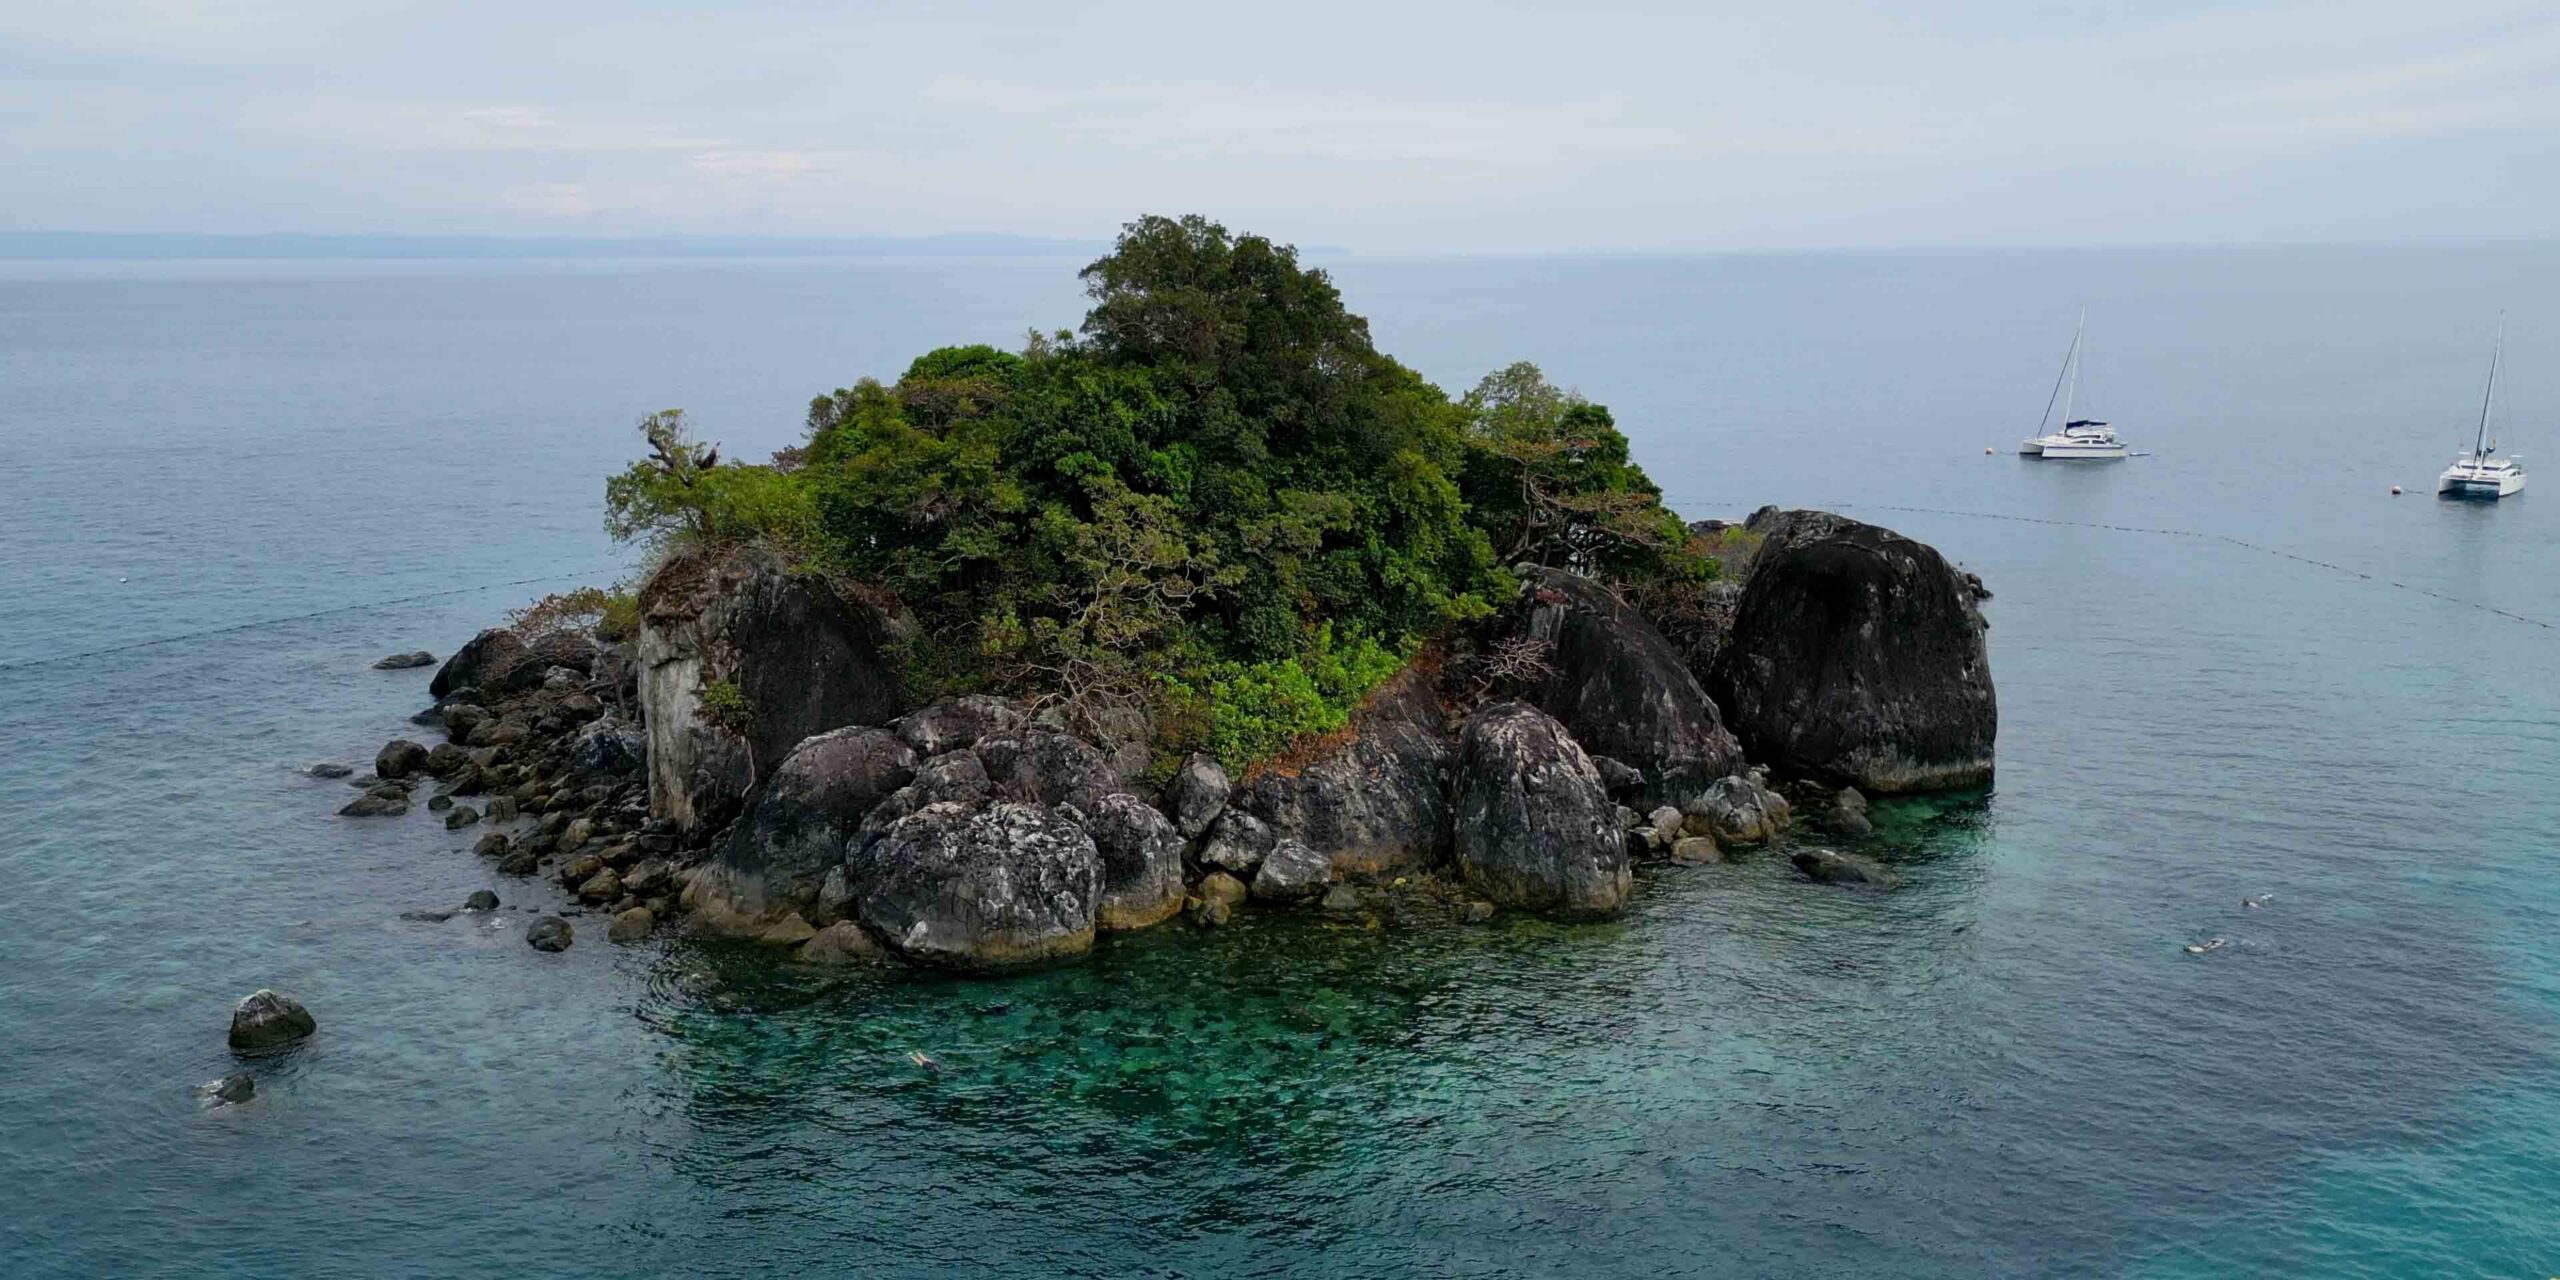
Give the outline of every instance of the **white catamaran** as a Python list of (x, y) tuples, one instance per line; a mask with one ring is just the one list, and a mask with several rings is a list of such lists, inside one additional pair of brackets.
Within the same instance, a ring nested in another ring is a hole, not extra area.
[(2441, 474), (2438, 492), (2441, 497), (2493, 500), (2520, 492), (2526, 480), (2519, 458), (2496, 458), (2497, 442), (2486, 435), (2491, 416), (2498, 375), (2502, 363), (2504, 322), (2502, 317), (2495, 345), (2479, 423), (2472, 447)]
[[(2085, 341), (2086, 311), (2084, 307), (2047, 409), (2038, 424), (2039, 434), (2020, 442), (2020, 455), (2055, 460), (2097, 460), (2126, 458), (2127, 448), (2107, 422), (2073, 418)], [(2051, 422), (2057, 401), (2063, 408), (2062, 430), (2043, 434), (2043, 428)]]

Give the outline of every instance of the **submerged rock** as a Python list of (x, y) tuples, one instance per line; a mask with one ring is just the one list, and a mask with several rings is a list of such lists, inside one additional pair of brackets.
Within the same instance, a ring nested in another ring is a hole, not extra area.
[(404, 815), (410, 811), (411, 803), (408, 793), (396, 787), (376, 787), (338, 810), (340, 816), (359, 817), (394, 817)]
[(1211, 872), (1200, 880), (1197, 895), (1201, 901), (1216, 902), (1230, 907), (1244, 903), (1248, 894), (1248, 887), (1243, 880), (1223, 872)]
[(1693, 865), (1724, 862), (1724, 853), (1713, 837), (1698, 835), (1680, 838), (1670, 845), (1670, 856), (1674, 862)]
[(256, 1050), (273, 1048), (310, 1036), (316, 1029), (316, 1020), (302, 1004), (268, 989), (261, 989), (239, 1001), (234, 1010), (228, 1034), (228, 1043), (234, 1050)]
[(236, 1105), (251, 1100), (255, 1094), (255, 1079), (244, 1073), (235, 1073), (199, 1087), (199, 1093), (209, 1103), (217, 1106)]
[(319, 763), (308, 766), (307, 774), (313, 778), (333, 780), (353, 776), (354, 770), (351, 766), (335, 763)]
[(495, 911), (500, 905), (499, 897), (492, 891), (484, 889), (472, 892), (466, 899), (463, 910), (475, 912)]
[(1821, 810), (1819, 820), (1823, 826), (1840, 835), (1851, 837), (1862, 837), (1873, 833), (1874, 827), (1868, 812), (1868, 803), (1864, 795), (1852, 787), (1844, 787), (1834, 795), (1829, 805)]
[(815, 937), (818, 931), (806, 919), (796, 912), (791, 912), (761, 932), (757, 940), (765, 946), (795, 948)]
[(883, 952), (879, 945), (857, 925), (850, 921), (840, 921), (816, 932), (800, 946), (796, 956), (802, 962), (821, 965), (845, 965), (875, 961), (882, 957)]
[(1558, 721), (1524, 702), (1488, 706), (1470, 717), (1461, 733), (1456, 820), (1457, 864), (1466, 884), (1497, 904), (1568, 918), (1608, 916), (1622, 910), (1633, 883), (1627, 847), (1614, 822), (1614, 806), (1586, 754)]
[(568, 949), (574, 941), (574, 931), (568, 920), (557, 915), (547, 915), (534, 920), (528, 927), (525, 937), (527, 944), (537, 951), (558, 952)]
[(635, 906), (615, 914), (608, 923), (607, 942), (620, 944), (645, 940), (653, 930), (656, 922), (654, 913), (647, 906)]
[(421, 650), (385, 656), (372, 664), (375, 669), (382, 670), (409, 669), (434, 665), (437, 659), (431, 652)]
[(1785, 773), (1885, 793), (1975, 785), (1991, 778), (1998, 713), (1984, 644), (1984, 624), (1971, 589), (1934, 549), (1885, 529), (1818, 510), (1757, 513), (1751, 527), (1764, 535), (1738, 607), (1733, 630), (1710, 673), (1710, 687), (1752, 755)]
[(862, 924), (893, 951), (913, 962), (968, 971), (1001, 970), (1084, 953), (1092, 946), (1102, 892), (1102, 859), (1084, 829), (1038, 804), (997, 801), (974, 807), (949, 803), (932, 805), (899, 821), (880, 841), (848, 867)]
[(1823, 848), (1803, 848), (1794, 852), (1790, 859), (1794, 866), (1813, 880), (1828, 883), (1858, 885), (1888, 889), (1899, 883), (1899, 876), (1872, 859)]

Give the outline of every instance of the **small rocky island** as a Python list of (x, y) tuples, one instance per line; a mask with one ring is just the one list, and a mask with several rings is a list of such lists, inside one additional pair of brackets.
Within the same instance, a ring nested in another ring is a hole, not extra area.
[[(1021, 355), (964, 347), (927, 354), (894, 385), (866, 382), (813, 404), (808, 442), (762, 465), (725, 464), (671, 412), (643, 423), (652, 454), (607, 487), (611, 527), (657, 548), (653, 569), (630, 590), (554, 597), (475, 637), (437, 670), (420, 720), (444, 740), (386, 744), (349, 817), (405, 814), (419, 791), (505, 875), (552, 877), (631, 941), (665, 928), (790, 948), (808, 962), (884, 961), (989, 973), (1081, 956), (1106, 934), (1261, 910), (1319, 910), (1402, 923), (1466, 922), (1508, 912), (1597, 920), (1626, 909), (1638, 860), (1718, 861), (1801, 828), (1853, 839), (1866, 830), (1866, 796), (1987, 784), (1997, 723), (1977, 581), (1922, 543), (1829, 512), (1764, 509), (1740, 524), (1683, 524), (1664, 508), (1605, 411), (1515, 365), (1453, 401), (1369, 346), (1366, 327), (1292, 251), (1197, 220), (1144, 219), (1084, 275), (1097, 304), (1081, 335), (1034, 336)], [(1855, 853), (1807, 846), (1791, 857), (1814, 880), (1887, 886), (1892, 873)], [(559, 950), (573, 934), (553, 916), (528, 941)]]

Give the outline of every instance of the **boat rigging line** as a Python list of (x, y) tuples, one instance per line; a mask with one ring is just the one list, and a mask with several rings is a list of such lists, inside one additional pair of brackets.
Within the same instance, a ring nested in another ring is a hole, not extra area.
[(0, 663), (0, 671), (22, 670), (156, 647), (186, 641), (255, 630), (348, 613), (353, 613), (478, 592), (619, 573), (621, 568), (608, 566), (589, 570), (549, 574), (515, 580), (437, 590), (231, 624), (92, 649)]
[[(2560, 624), (2410, 583), (2225, 534), (2174, 528), (2141, 526), (1938, 508), (1874, 503), (1839, 502), (1818, 505), (1825, 509), (1857, 509), (1995, 520), (2190, 539), (2201, 542), (2216, 542), (2418, 594), (2446, 603), (2467, 607), (2549, 631), (2560, 631)], [(1730, 509), (1737, 504), (1700, 502), (1683, 504), (1684, 509), (1721, 506)]]

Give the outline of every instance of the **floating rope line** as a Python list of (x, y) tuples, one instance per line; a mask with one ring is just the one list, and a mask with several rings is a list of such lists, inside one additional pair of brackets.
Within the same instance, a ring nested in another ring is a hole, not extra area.
[(2467, 607), (2550, 631), (2560, 631), (2560, 624), (2428, 588), (2224, 534), (2180, 529), (2067, 520), (2010, 514), (1872, 503), (1841, 502), (1824, 504), (1829, 507), (1926, 514), (2082, 528), (2217, 542), (2422, 595), (2442, 602)]
[(104, 647), (0, 664), (0, 671), (20, 670), (144, 649), (186, 641), (261, 629), (337, 615), (391, 607), (444, 597), (613, 573), (619, 569), (607, 568), (543, 575), (524, 579), (445, 589), (227, 625)]

